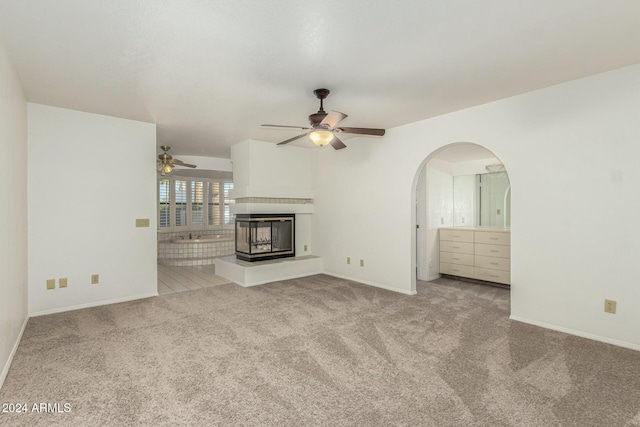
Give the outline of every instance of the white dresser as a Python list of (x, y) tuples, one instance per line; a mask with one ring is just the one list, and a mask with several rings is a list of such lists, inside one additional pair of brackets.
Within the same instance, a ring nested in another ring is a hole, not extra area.
[(449, 228), (439, 228), (439, 235), (440, 273), (445, 274), (504, 284), (510, 284), (510, 229), (482, 227), (451, 227)]

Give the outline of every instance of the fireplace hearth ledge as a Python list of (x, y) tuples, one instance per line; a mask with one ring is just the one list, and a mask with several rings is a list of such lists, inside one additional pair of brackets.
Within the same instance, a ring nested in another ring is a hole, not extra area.
[(291, 279), (317, 274), (321, 274), (323, 270), (323, 262), (322, 257), (311, 255), (293, 257), (254, 262), (248, 262), (236, 259), (235, 255), (224, 257), (216, 258), (215, 263), (215, 274), (244, 287), (256, 286), (275, 281)]

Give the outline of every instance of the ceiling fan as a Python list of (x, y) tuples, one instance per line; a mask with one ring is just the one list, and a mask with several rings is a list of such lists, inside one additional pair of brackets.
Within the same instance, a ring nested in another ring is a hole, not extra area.
[(189, 164), (182, 161), (178, 159), (174, 159), (171, 155), (167, 154), (171, 147), (164, 145), (160, 147), (164, 152), (164, 153), (158, 155), (157, 169), (161, 174), (161, 176), (172, 172), (175, 165), (187, 167), (192, 168), (196, 168), (196, 165)]
[(338, 127), (337, 124), (349, 116), (345, 114), (337, 111), (325, 112), (323, 108), (323, 101), (331, 92), (327, 89), (314, 89), (314, 94), (320, 101), (320, 108), (318, 112), (309, 116), (310, 127), (304, 127), (263, 124), (262, 126), (269, 127), (290, 128), (306, 130), (306, 132), (278, 143), (277, 145), (284, 145), (308, 135), (312, 142), (321, 147), (329, 143), (336, 150), (342, 149), (347, 146), (338, 138), (337, 134), (343, 133), (348, 134), (352, 134), (382, 136), (385, 134), (385, 129), (362, 128), (352, 127)]

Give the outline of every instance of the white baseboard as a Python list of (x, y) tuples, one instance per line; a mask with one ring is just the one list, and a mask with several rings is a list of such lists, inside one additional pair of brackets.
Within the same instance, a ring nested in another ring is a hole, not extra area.
[(11, 351), (0, 376), (0, 390), (3, 385), (14, 357), (20, 343), (28, 321), (29, 317), (27, 316), (24, 321), (18, 336)]
[(509, 319), (513, 320), (561, 332), (571, 335), (577, 336), (626, 348), (638, 351), (640, 351), (640, 344), (637, 344), (610, 338), (572, 329), (524, 318), (512, 315)]
[(418, 293), (415, 290), (413, 291), (392, 287), (373, 282), (363, 280), (358, 278), (354, 278), (341, 275), (329, 272), (323, 272), (323, 274), (356, 282), (383, 289), (408, 295), (414, 295)]
[(93, 307), (112, 304), (117, 303), (158, 296), (158, 292), (157, 291), (148, 293), (107, 300), (98, 301), (89, 303), (52, 309), (31, 313), (30, 312), (30, 317), (35, 317), (45, 315), (58, 313)]

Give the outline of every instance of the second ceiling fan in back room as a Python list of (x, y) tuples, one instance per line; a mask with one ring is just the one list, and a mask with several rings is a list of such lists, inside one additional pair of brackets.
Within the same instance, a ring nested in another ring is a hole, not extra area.
[(178, 159), (174, 158), (170, 155), (168, 153), (171, 147), (163, 145), (160, 148), (165, 152), (159, 155), (158, 154), (157, 169), (159, 173), (163, 176), (169, 173), (171, 173), (176, 165), (186, 167), (192, 168), (196, 168), (196, 165), (189, 164), (182, 161)]
[(325, 112), (323, 105), (323, 101), (331, 92), (327, 89), (317, 89), (313, 92), (320, 101), (320, 108), (317, 113), (311, 114), (309, 117), (310, 126), (306, 127), (264, 124), (261, 126), (270, 127), (299, 129), (307, 131), (306, 132), (278, 143), (277, 145), (282, 145), (287, 144), (308, 135), (312, 142), (320, 147), (329, 144), (337, 150), (347, 147), (338, 137), (339, 133), (378, 136), (383, 136), (385, 133), (385, 129), (364, 128), (356, 127), (338, 127), (337, 125), (348, 116), (345, 114), (337, 111)]

